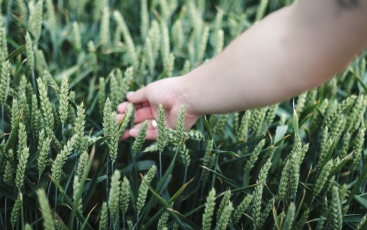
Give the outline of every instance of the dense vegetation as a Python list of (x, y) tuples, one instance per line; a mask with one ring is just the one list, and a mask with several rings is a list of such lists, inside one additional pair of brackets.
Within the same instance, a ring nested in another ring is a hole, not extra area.
[(0, 30), (0, 144), (0, 229), (7, 229), (280, 229), (367, 229), (366, 211), (367, 207), (366, 179), (365, 132), (367, 79), (365, 53), (356, 58), (339, 76), (322, 86), (283, 103), (248, 111), (217, 115), (209, 115), (200, 119), (190, 131), (183, 131), (182, 114), (178, 117), (178, 129), (167, 129), (164, 125), (164, 108), (160, 106), (158, 124), (159, 136), (157, 142), (144, 141), (144, 127), (139, 138), (119, 141), (123, 131), (133, 123), (134, 111), (132, 106), (121, 123), (116, 123), (116, 106), (125, 99), (126, 92), (160, 79), (182, 75), (219, 53), (234, 38), (269, 13), (291, 3), (283, 0), (246, 1), (141, 0), (108, 1), (104, 0), (34, 1), (8, 0), (1, 2), (2, 24)]

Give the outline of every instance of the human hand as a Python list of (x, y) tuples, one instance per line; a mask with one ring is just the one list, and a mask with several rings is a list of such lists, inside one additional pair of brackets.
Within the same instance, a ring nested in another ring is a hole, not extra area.
[(141, 89), (135, 92), (131, 92), (127, 94), (128, 102), (124, 102), (118, 105), (117, 121), (121, 121), (126, 112), (129, 103), (133, 103), (135, 106), (135, 116), (134, 127), (124, 133), (121, 139), (126, 139), (129, 137), (136, 137), (141, 126), (146, 119), (149, 123), (146, 139), (151, 140), (155, 140), (157, 136), (158, 132), (152, 124), (152, 121), (157, 119), (158, 115), (157, 110), (159, 104), (162, 104), (165, 110), (166, 116), (166, 127), (176, 129), (177, 119), (181, 105), (184, 105), (186, 110), (185, 119), (185, 130), (189, 129), (197, 120), (200, 116), (195, 114), (190, 110), (190, 106), (184, 99), (182, 92), (180, 92), (180, 84), (178, 81), (179, 78), (169, 78), (152, 83)]

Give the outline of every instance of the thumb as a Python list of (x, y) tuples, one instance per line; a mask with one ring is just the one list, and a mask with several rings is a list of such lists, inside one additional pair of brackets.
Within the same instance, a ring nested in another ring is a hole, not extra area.
[(126, 96), (128, 100), (129, 101), (135, 104), (140, 103), (147, 101), (147, 92), (146, 87), (143, 88), (135, 92), (128, 92)]

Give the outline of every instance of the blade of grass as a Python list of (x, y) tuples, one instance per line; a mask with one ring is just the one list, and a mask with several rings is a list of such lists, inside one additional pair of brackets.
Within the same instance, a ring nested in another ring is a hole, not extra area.
[(95, 149), (95, 144), (92, 148), (88, 161), (87, 167), (84, 170), (82, 179), (80, 182), (80, 187), (75, 199), (74, 204), (72, 207), (72, 212), (69, 221), (68, 225), (69, 229), (72, 229), (74, 226), (74, 222), (75, 214), (78, 208), (79, 202), (79, 201), (81, 198), (83, 190), (82, 188), (83, 188), (88, 175), (94, 159)]
[[(153, 187), (148, 184), (150, 183), (146, 183), (149, 189), (153, 195), (158, 201), (165, 209), (182, 229), (187, 229), (185, 225), (185, 224), (189, 225), (192, 229), (199, 230), (201, 229), (196, 225), (190, 221), (185, 217), (181, 214), (175, 210), (171, 208), (169, 204), (163, 199), (159, 196), (157, 192), (153, 189)], [(181, 221), (182, 219), (184, 222), (184, 223)], [(144, 178), (141, 179), (145, 180)]]
[[(171, 203), (180, 196), (180, 195), (185, 189), (194, 179), (193, 177), (192, 179), (180, 187), (180, 189), (172, 196), (168, 202), (169, 203)], [(161, 213), (166, 209), (162, 208), (151, 218), (150, 219), (147, 223), (144, 224), (145, 228), (147, 228), (148, 229), (152, 223), (153, 224), (161, 215)]]
[(349, 208), (351, 202), (354, 198), (360, 188), (361, 184), (364, 182), (367, 177), (367, 165), (365, 165), (362, 172), (361, 173), (359, 177), (353, 187), (351, 191), (348, 199), (346, 203), (346, 204)]
[(104, 175), (104, 166), (107, 154), (108, 154), (108, 150), (106, 150), (102, 156), (102, 158), (101, 158), (97, 169), (91, 182), (90, 188), (88, 190), (86, 196), (85, 194), (85, 199), (83, 199), (83, 207), (86, 207), (86, 204), (88, 204), (95, 191), (96, 187), (98, 183), (98, 178), (102, 175)]
[(244, 186), (242, 186), (236, 182), (230, 179), (215, 171), (204, 166), (200, 166), (203, 168), (215, 174), (219, 177), (224, 181), (229, 184), (235, 188), (241, 188)]
[[(182, 146), (184, 142), (184, 140), (177, 149), (170, 164), (165, 173), (158, 183), (156, 188), (156, 192), (157, 190), (159, 195), (160, 193), (161, 195), (162, 189), (169, 175), (172, 171), (174, 167), (175, 161), (178, 154), (178, 151)], [(150, 211), (153, 207), (155, 203), (154, 197), (151, 197), (148, 202), (142, 216), (143, 217), (138, 220), (138, 223), (144, 221), (144, 220)]]
[[(49, 176), (51, 180), (59, 191), (62, 194), (66, 201), (69, 206), (72, 207), (74, 206), (74, 202), (71, 200), (62, 187), (50, 174)], [(80, 220), (82, 222), (86, 221), (82, 214), (78, 211), (76, 211), (75, 214)], [(93, 230), (93, 229), (88, 222), (87, 227), (87, 229)]]

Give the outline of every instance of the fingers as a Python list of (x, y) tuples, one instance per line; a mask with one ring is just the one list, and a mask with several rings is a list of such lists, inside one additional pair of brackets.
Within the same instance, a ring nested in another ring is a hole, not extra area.
[(121, 138), (121, 140), (125, 140), (129, 138), (130, 137), (129, 130), (126, 130), (123, 134)]
[(124, 102), (120, 104), (119, 104), (117, 108), (118, 112), (121, 113), (125, 113), (127, 110), (127, 108), (130, 103), (128, 102)]
[[(156, 140), (158, 133), (159, 132), (155, 129), (148, 129), (146, 135), (146, 140)], [(139, 129), (136, 129), (134, 128), (129, 131), (129, 135), (132, 137), (136, 137), (138, 134)]]
[(147, 92), (146, 87), (143, 88), (135, 92), (128, 92), (126, 96), (129, 101), (135, 104), (142, 103), (147, 101)]
[[(140, 123), (146, 120), (148, 120), (155, 119), (151, 111), (150, 107), (142, 107), (144, 108), (137, 109), (135, 112), (135, 117), (134, 122), (135, 124)], [(116, 118), (118, 122), (122, 122), (121, 121), (125, 115), (124, 113), (120, 113), (121, 114), (117, 114)], [(120, 112), (120, 110), (118, 111)], [(122, 109), (121, 111), (123, 111)]]
[[(125, 140), (129, 138), (130, 137), (136, 138), (140, 129), (143, 124), (143, 122), (137, 124), (132, 128), (130, 130), (128, 129), (124, 132), (121, 138), (121, 140)], [(146, 134), (146, 140), (156, 140), (158, 133), (158, 132), (151, 122), (154, 120), (148, 120), (148, 126)], [(124, 115), (119, 114), (117, 119), (122, 119), (122, 118)]]
[[(130, 102), (124, 102), (120, 104), (119, 104), (117, 108), (117, 111), (120, 113), (125, 113), (127, 110), (128, 105), (132, 103)], [(150, 105), (149, 102), (143, 102), (145, 103), (136, 104), (134, 105), (135, 109), (139, 109), (144, 107), (148, 107)]]

